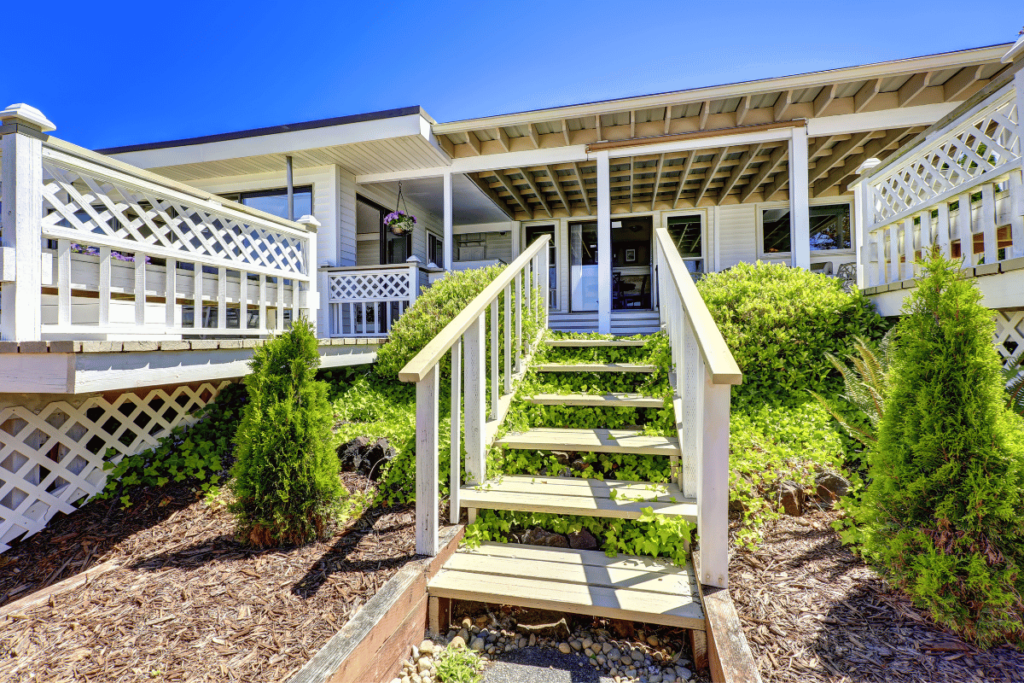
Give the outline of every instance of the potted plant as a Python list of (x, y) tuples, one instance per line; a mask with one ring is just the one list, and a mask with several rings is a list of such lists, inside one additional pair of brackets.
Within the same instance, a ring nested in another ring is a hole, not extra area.
[(386, 215), (384, 221), (386, 227), (390, 229), (393, 234), (399, 236), (407, 234), (412, 231), (415, 225), (416, 221), (415, 217), (402, 210), (397, 210)]

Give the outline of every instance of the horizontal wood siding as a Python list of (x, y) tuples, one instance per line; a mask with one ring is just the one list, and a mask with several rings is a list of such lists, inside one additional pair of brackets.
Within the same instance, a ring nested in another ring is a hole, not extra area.
[(757, 258), (756, 233), (756, 204), (740, 204), (715, 208), (718, 213), (718, 253), (720, 261), (716, 264), (719, 271), (742, 262), (755, 262)]

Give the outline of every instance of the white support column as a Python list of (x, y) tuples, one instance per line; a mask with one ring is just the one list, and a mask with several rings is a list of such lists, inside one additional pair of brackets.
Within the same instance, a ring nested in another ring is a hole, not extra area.
[(604, 334), (610, 333), (612, 286), (611, 212), (610, 207), (610, 178), (609, 155), (608, 151), (598, 151), (595, 156), (597, 163), (597, 215), (598, 263), (598, 332)]
[(730, 384), (712, 384), (710, 373), (705, 372), (703, 391), (703, 424), (702, 453), (699, 459), (698, 533), (700, 538), (701, 570), (700, 580), (703, 584), (728, 589), (729, 530), (728, 526), (729, 480)]
[(789, 143), (789, 189), (790, 205), (792, 266), (806, 269), (810, 268), (808, 155), (806, 127), (794, 127)]
[(439, 497), (438, 487), (439, 467), (438, 442), (439, 414), (439, 370), (436, 363), (430, 368), (425, 377), (416, 384), (416, 552), (421, 555), (434, 556), (438, 553)]
[(443, 263), (437, 264), (447, 271), (452, 270), (453, 260), (453, 180), (451, 171), (446, 171), (443, 176)]
[[(43, 174), (42, 169), (42, 138), (56, 127), (38, 110), (25, 104), (10, 105), (0, 113), (1, 146), (3, 159), (0, 181), (2, 188), (2, 254), (5, 276), (0, 288), (0, 339), (7, 341), (38, 341), (41, 335), (42, 284), (41, 271), (42, 256), (41, 235)], [(9, 259), (13, 262), (13, 270), (7, 263)]]
[(866, 227), (865, 197), (867, 193), (864, 181), (862, 179), (853, 185), (854, 195), (853, 212), (853, 226), (854, 252), (856, 256), (856, 284), (861, 291), (868, 286), (868, 264), (870, 260), (870, 245), (867, 238)]

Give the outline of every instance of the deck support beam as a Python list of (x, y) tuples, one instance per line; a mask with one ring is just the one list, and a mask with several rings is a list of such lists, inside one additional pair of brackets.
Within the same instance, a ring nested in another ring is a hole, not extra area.
[(598, 331), (602, 334), (610, 333), (612, 285), (611, 215), (610, 202), (610, 160), (608, 151), (600, 151), (595, 154), (597, 165), (597, 213), (598, 261)]
[(809, 206), (808, 155), (807, 132), (805, 127), (794, 127), (789, 143), (789, 185), (791, 232), (791, 266), (810, 269), (809, 216)]

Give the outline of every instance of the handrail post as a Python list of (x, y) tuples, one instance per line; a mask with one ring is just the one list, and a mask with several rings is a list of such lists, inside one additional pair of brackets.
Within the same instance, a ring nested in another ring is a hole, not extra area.
[(684, 310), (684, 314), (668, 323), (676, 330), (673, 336), (677, 339), (678, 349), (673, 349), (677, 375), (677, 384), (682, 405), (682, 439), (681, 448), (682, 462), (680, 487), (685, 497), (700, 499), (699, 463), (702, 456), (702, 436), (701, 425), (703, 418), (703, 389), (706, 371), (701, 356), (694, 329), (688, 315)]
[(8, 106), (0, 115), (0, 129), (2, 152), (0, 179), (2, 186), (2, 233), (0, 246), (0, 339), (7, 341), (38, 341), (41, 335), (42, 294), (41, 290), (43, 177), (42, 160), (42, 143), (46, 133), (55, 130), (55, 126), (38, 110), (25, 104)]
[(435, 364), (427, 372), (425, 377), (416, 383), (416, 553), (434, 557), (438, 550), (438, 507), (439, 503), (438, 482), (439, 471), (438, 444), (439, 412), (439, 368)]
[(713, 384), (710, 372), (705, 372), (703, 387), (703, 429), (701, 455), (698, 461), (698, 477), (700, 493), (698, 497), (698, 532), (700, 540), (700, 555), (701, 583), (721, 588), (728, 588), (728, 564), (729, 540), (728, 517), (729, 495), (729, 460), (730, 384)]
[[(319, 300), (319, 292), (326, 292), (327, 273), (318, 272), (317, 263), (318, 254), (317, 241), (317, 231), (321, 224), (313, 215), (304, 215), (296, 221), (306, 229), (305, 243), (303, 251), (304, 259), (303, 270), (308, 279), (305, 294), (306, 298), (305, 305), (301, 313), (314, 322), (317, 337), (322, 338), (330, 336), (329, 332), (328, 315), (329, 308), (326, 303)], [(243, 319), (245, 312), (245, 286), (243, 285), (242, 293)]]
[(460, 516), (461, 458), (461, 388), (462, 366), (462, 341), (461, 336), (453, 345), (451, 349), (451, 398), (450, 447), (450, 520), (451, 524), (457, 524)]

